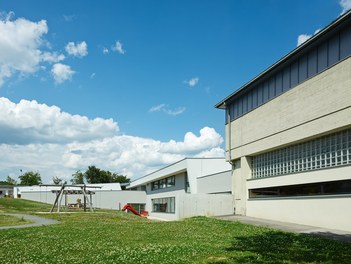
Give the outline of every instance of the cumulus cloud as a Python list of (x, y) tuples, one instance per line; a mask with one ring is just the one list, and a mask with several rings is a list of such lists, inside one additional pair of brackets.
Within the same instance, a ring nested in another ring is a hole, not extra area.
[(340, 7), (341, 5), (342, 10), (341, 14), (343, 14), (347, 12), (347, 11), (351, 9), (351, 0), (340, 0), (339, 3)]
[(200, 130), (198, 135), (192, 132), (186, 133), (183, 140), (179, 141), (172, 140), (163, 142), (155, 139), (145, 138), (119, 134), (118, 124), (111, 119), (88, 119), (87, 117), (66, 113), (56, 106), (49, 106), (33, 101), (23, 100), (16, 104), (5, 98), (0, 98), (0, 153), (7, 153), (0, 157), (0, 175), (7, 175), (18, 176), (19, 168), (24, 171), (33, 170), (39, 170), (45, 183), (49, 183), (54, 175), (68, 180), (76, 170), (85, 170), (92, 164), (104, 169), (124, 174), (130, 177), (141, 177), (155, 170), (187, 157), (224, 157), (224, 151), (221, 147), (223, 139), (213, 128), (205, 127)]
[(9, 78), (15, 74), (30, 74), (36, 72), (39, 64), (43, 59), (40, 47), (43, 43), (43, 36), (49, 31), (45, 19), (38, 22), (34, 22), (21, 18), (14, 21), (10, 21), (13, 15), (11, 12), (6, 15), (2, 14), (2, 20), (0, 20), (0, 48), (1, 52), (0, 59), (0, 86), (2, 86), (7, 78)]
[(197, 85), (199, 81), (199, 78), (197, 77), (195, 77), (189, 80), (184, 81), (184, 83), (185, 83), (191, 87), (193, 87)]
[(115, 45), (112, 47), (112, 50), (119, 53), (120, 54), (125, 54), (125, 50), (124, 50), (121, 42), (120, 41), (116, 41)]
[(70, 42), (66, 45), (65, 49), (68, 54), (77, 57), (83, 57), (87, 55), (88, 53), (88, 47), (86, 42), (84, 41), (83, 41), (79, 43)]
[(183, 113), (187, 109), (184, 107), (180, 107), (173, 109), (169, 108), (169, 106), (165, 104), (161, 104), (154, 106), (149, 109), (150, 114), (151, 113), (156, 112), (161, 112), (166, 113), (166, 114), (175, 116)]
[(118, 125), (111, 119), (104, 119), (98, 118), (91, 120), (84, 116), (74, 115), (64, 112), (58, 106), (48, 106), (44, 104), (40, 104), (36, 101), (21, 100), (18, 104), (12, 102), (6, 98), (0, 98), (0, 144), (18, 144), (41, 143), (65, 143), (75, 141), (85, 141), (112, 136), (118, 131)]
[(51, 70), (51, 73), (54, 79), (57, 84), (60, 84), (68, 80), (71, 80), (72, 76), (76, 72), (72, 70), (70, 66), (63, 64), (59, 63), (55, 63), (57, 64), (54, 64)]
[(305, 34), (300, 34), (297, 39), (297, 46), (299, 46), (303, 43), (309, 39), (314, 35), (318, 33), (320, 30), (321, 29), (317, 29), (314, 33), (313, 35)]

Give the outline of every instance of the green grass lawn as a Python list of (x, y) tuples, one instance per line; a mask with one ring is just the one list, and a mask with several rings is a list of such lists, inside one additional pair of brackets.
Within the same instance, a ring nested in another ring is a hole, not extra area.
[(13, 226), (22, 225), (30, 223), (32, 223), (32, 221), (21, 218), (23, 217), (19, 217), (4, 215), (0, 215), (0, 227), (3, 226)]
[[(281, 232), (266, 228), (247, 225), (234, 222), (198, 217), (176, 222), (158, 222), (140, 218), (126, 213), (105, 210), (93, 213), (51, 214), (39, 215), (62, 221), (57, 225), (19, 229), (0, 230), (0, 263), (351, 263), (351, 244), (303, 234), (296, 234)], [(37, 211), (41, 208), (49, 209), (49, 206), (22, 200), (0, 199), (0, 204), (3, 212), (8, 210), (24, 212)]]

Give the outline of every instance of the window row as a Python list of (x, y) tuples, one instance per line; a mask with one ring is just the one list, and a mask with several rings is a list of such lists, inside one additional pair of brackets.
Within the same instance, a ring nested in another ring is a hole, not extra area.
[(160, 198), (152, 199), (152, 208), (153, 212), (171, 213), (175, 213), (175, 197), (169, 197), (165, 198)]
[(262, 188), (252, 189), (249, 190), (249, 198), (267, 198), (284, 197), (305, 196), (328, 195), (334, 195), (351, 194), (351, 180), (342, 180), (338, 181), (334, 181), (315, 183), (295, 185), (283, 186)]
[(171, 176), (169, 177), (155, 181), (151, 183), (151, 190), (156, 190), (160, 189), (167, 188), (175, 186), (175, 176)]
[(275, 97), (296, 86), (311, 77), (321, 72), (327, 68), (351, 55), (351, 26), (345, 30), (343, 30), (309, 52), (301, 56), (291, 63), (285, 66), (282, 66), (282, 69), (276, 73), (272, 74), (265, 79), (260, 80), (254, 87), (233, 102), (229, 104), (226, 110), (226, 123), (232, 121), (241, 116), (254, 109)]
[(262, 154), (252, 157), (252, 178), (260, 178), (293, 173), (313, 170), (344, 165), (351, 164), (351, 129), (345, 131), (339, 132), (310, 141), (281, 149)]

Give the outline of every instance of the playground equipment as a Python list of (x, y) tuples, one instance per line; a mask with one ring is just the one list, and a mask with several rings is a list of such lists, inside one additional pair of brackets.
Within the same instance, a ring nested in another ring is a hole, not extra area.
[(123, 208), (122, 211), (124, 211), (128, 210), (132, 212), (134, 214), (141, 217), (146, 218), (147, 218), (148, 214), (148, 212), (146, 211), (141, 211), (141, 213), (140, 213), (133, 208), (130, 204), (126, 204)]

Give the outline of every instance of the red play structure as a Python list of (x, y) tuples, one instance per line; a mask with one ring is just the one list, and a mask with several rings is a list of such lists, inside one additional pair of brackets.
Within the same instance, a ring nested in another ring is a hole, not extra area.
[(131, 205), (127, 204), (123, 207), (122, 211), (128, 210), (135, 214), (135, 215), (146, 218), (148, 216), (148, 212), (147, 211), (143, 211), (140, 213), (137, 212)]

